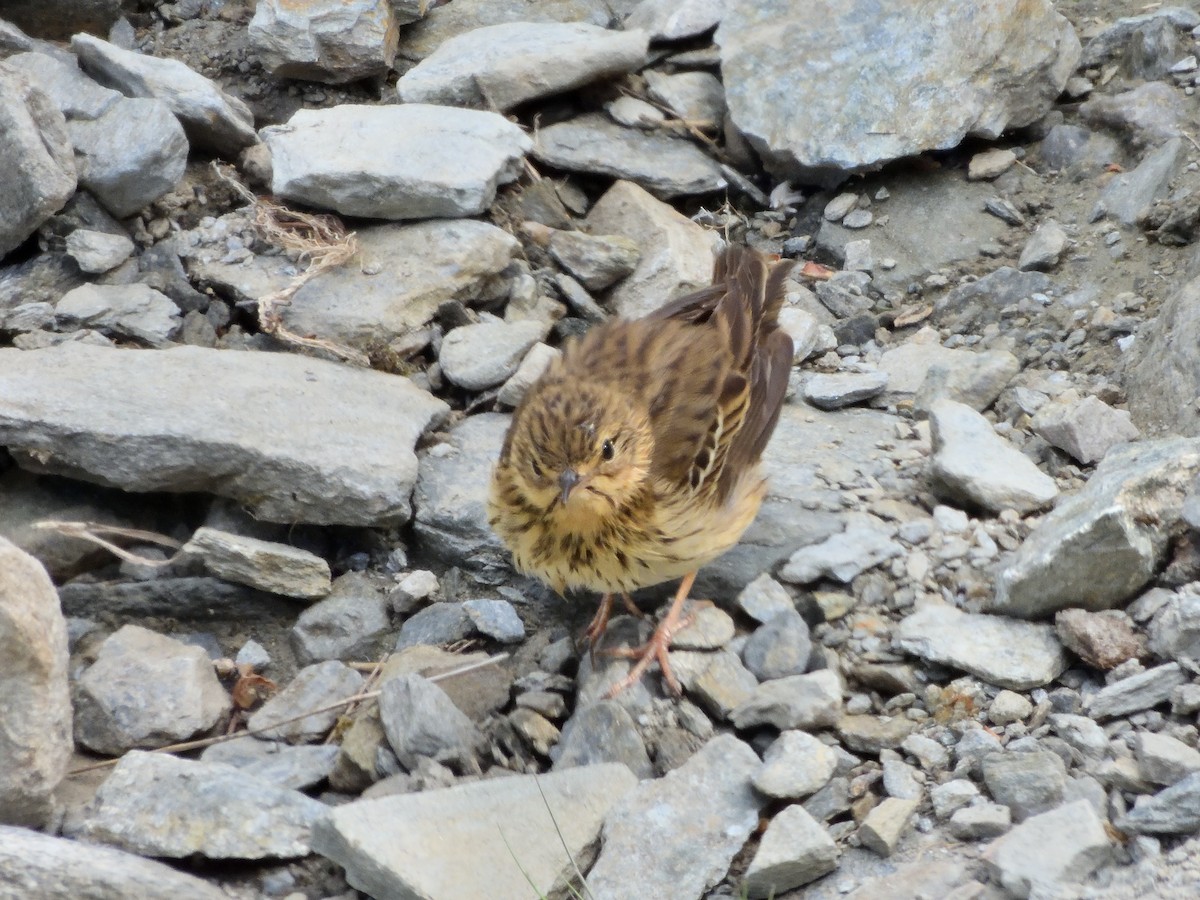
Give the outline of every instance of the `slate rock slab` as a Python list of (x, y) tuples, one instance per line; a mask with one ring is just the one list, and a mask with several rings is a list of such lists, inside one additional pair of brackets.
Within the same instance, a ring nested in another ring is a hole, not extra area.
[(399, 79), (396, 88), (403, 102), (435, 103), (506, 111), (525, 101), (566, 91), (602, 78), (622, 74), (642, 66), (646, 60), (648, 36), (640, 31), (613, 31), (584, 23), (516, 22), (483, 27), (452, 37)]
[(73, 749), (68, 672), (67, 628), (52, 583), (39, 562), (0, 536), (0, 656), (4, 661), (0, 679), (0, 781), (0, 823), (39, 827), (47, 823), (53, 808), (51, 795), (63, 777)]
[(22, 828), (0, 826), (0, 897), (36, 897), (40, 900), (119, 900), (130, 897), (156, 900), (227, 900), (228, 896), (222, 889), (199, 878), (179, 871), (163, 863), (111, 848), (53, 836)]
[(1132, 598), (1155, 574), (1166, 553), (1172, 527), (1179, 521), (1185, 496), (1200, 467), (1200, 438), (1171, 438), (1119, 446), (1111, 450), (1082, 489), (1058, 504), (1042, 521), (1000, 571), (991, 610), (1032, 619), (1070, 607), (1080, 607), (1094, 611), (1113, 608)]
[(605, 820), (603, 849), (588, 877), (589, 894), (596, 900), (623, 900), (630, 897), (698, 897), (723, 877), (731, 861), (757, 825), (758, 813), (767, 800), (752, 789), (751, 779), (761, 764), (753, 749), (732, 735), (719, 735), (710, 741), (684, 764), (660, 779), (643, 782), (636, 791), (624, 797)]
[(413, 445), (427, 426), (447, 412), (447, 406), (404, 378), (286, 354), (245, 353), (186, 347), (162, 351), (127, 351), (71, 344), (36, 351), (0, 350), (0, 440), (25, 469), (66, 475), (132, 491), (207, 491), (239, 501), (255, 517), (277, 522), (362, 525), (406, 522), (410, 515), (410, 493), (418, 471)]
[(1082, 49), (1073, 29), (1048, 0), (1000, 2), (983, 6), (928, 0), (828, 0), (798, 5), (785, 0), (736, 0), (730, 3), (716, 34), (729, 106), (734, 121), (769, 166), (781, 174), (843, 172), (932, 149), (955, 147), (968, 135), (995, 139), (1006, 129), (1028, 125), (1048, 110), (1074, 70)]
[(341, 105), (326, 109), (301, 109), (285, 125), (268, 127), (260, 131), (273, 157), (272, 191), (281, 197), (348, 215), (392, 219), (474, 216), (485, 211), (493, 201), (498, 186), (514, 181), (522, 171), (522, 157), (533, 145), (521, 129), (497, 113), (413, 103), (387, 106)]
[(80, 826), (80, 837), (90, 841), (107, 843), (140, 855), (182, 859), (197, 854), (212, 859), (248, 860), (301, 857), (309, 854), (313, 823), (325, 814), (325, 805), (297, 791), (281, 788), (227, 764), (190, 761), (168, 755), (131, 751), (124, 756), (97, 793), (92, 809)]
[(439, 900), (476, 897), (571, 896), (564, 890), (574, 875), (576, 864), (585, 871), (594, 854), (601, 826), (608, 811), (636, 786), (637, 779), (623, 764), (611, 763), (565, 769), (544, 775), (497, 778), (432, 791), (355, 801), (332, 809), (316, 826), (313, 849), (345, 867), (349, 884), (375, 897)]

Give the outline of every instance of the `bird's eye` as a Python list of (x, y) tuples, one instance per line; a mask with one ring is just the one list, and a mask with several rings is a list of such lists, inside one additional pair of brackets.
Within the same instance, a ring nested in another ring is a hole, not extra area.
[(612, 440), (610, 439), (604, 441), (601, 450), (602, 459), (605, 461), (611, 461), (615, 454), (615, 448)]
[(535, 460), (531, 460), (531, 468), (535, 476), (539, 479), (543, 477), (543, 470), (540, 464)]

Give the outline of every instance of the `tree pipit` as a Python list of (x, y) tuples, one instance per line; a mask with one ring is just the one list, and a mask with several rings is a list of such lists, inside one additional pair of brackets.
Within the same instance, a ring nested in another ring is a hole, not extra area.
[(682, 577), (669, 611), (646, 644), (629, 653), (638, 660), (626, 678), (609, 690), (610, 697), (636, 682), (655, 659), (673, 694), (682, 692), (668, 664), (669, 641), (685, 623), (682, 611), (698, 569), (734, 546), (756, 515), (767, 489), (758, 462), (780, 414), (793, 356), (792, 342), (777, 324), (788, 266), (773, 267), (758, 251), (730, 245), (716, 261), (713, 285), (678, 299), (642, 319), (599, 324), (569, 346), (530, 389), (515, 412), (491, 481), (488, 521), (510, 549), (517, 569), (541, 578), (559, 592), (583, 588), (603, 593), (599, 610), (585, 634), (593, 647), (604, 632), (617, 592), (630, 608), (629, 591)]

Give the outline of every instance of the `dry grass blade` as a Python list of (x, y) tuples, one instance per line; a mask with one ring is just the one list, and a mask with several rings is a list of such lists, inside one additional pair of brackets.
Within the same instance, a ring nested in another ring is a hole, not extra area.
[(73, 537), (90, 542), (102, 547), (121, 559), (132, 563), (154, 567), (164, 566), (174, 561), (178, 552), (164, 560), (150, 559), (131, 552), (101, 537), (102, 534), (164, 546), (179, 551), (183, 545), (172, 538), (153, 532), (98, 523), (51, 520), (44, 520), (32, 524), (33, 528), (55, 531), (63, 535)]
[(347, 231), (339, 219), (331, 215), (313, 214), (292, 209), (270, 198), (259, 197), (214, 161), (213, 169), (218, 177), (233, 188), (254, 210), (256, 231), (263, 240), (280, 248), (306, 267), (286, 287), (258, 299), (259, 324), (262, 331), (291, 344), (329, 353), (344, 361), (369, 368), (369, 359), (365, 353), (335, 342), (296, 334), (284, 325), (281, 311), (304, 284), (323, 272), (345, 264), (358, 253), (359, 247), (356, 234)]
[[(158, 753), (175, 753), (198, 749), (240, 738), (260, 734), (304, 719), (310, 716), (338, 709), (364, 701), (378, 698), (380, 691), (374, 690), (359, 693), (257, 729), (251, 729), (201, 739), (173, 744), (148, 751)], [(465, 665), (428, 678), (432, 682), (444, 681), (490, 665), (498, 664), (508, 658), (509, 654), (501, 653), (487, 659)], [(120, 761), (118, 757), (69, 771), (66, 776), (74, 776), (114, 766)]]

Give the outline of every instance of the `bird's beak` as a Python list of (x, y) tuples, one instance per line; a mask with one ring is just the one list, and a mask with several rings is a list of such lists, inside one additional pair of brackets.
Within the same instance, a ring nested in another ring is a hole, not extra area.
[(569, 498), (572, 491), (581, 480), (578, 474), (574, 469), (568, 468), (561, 473), (559, 480), (559, 484), (561, 488), (561, 503), (565, 506)]

